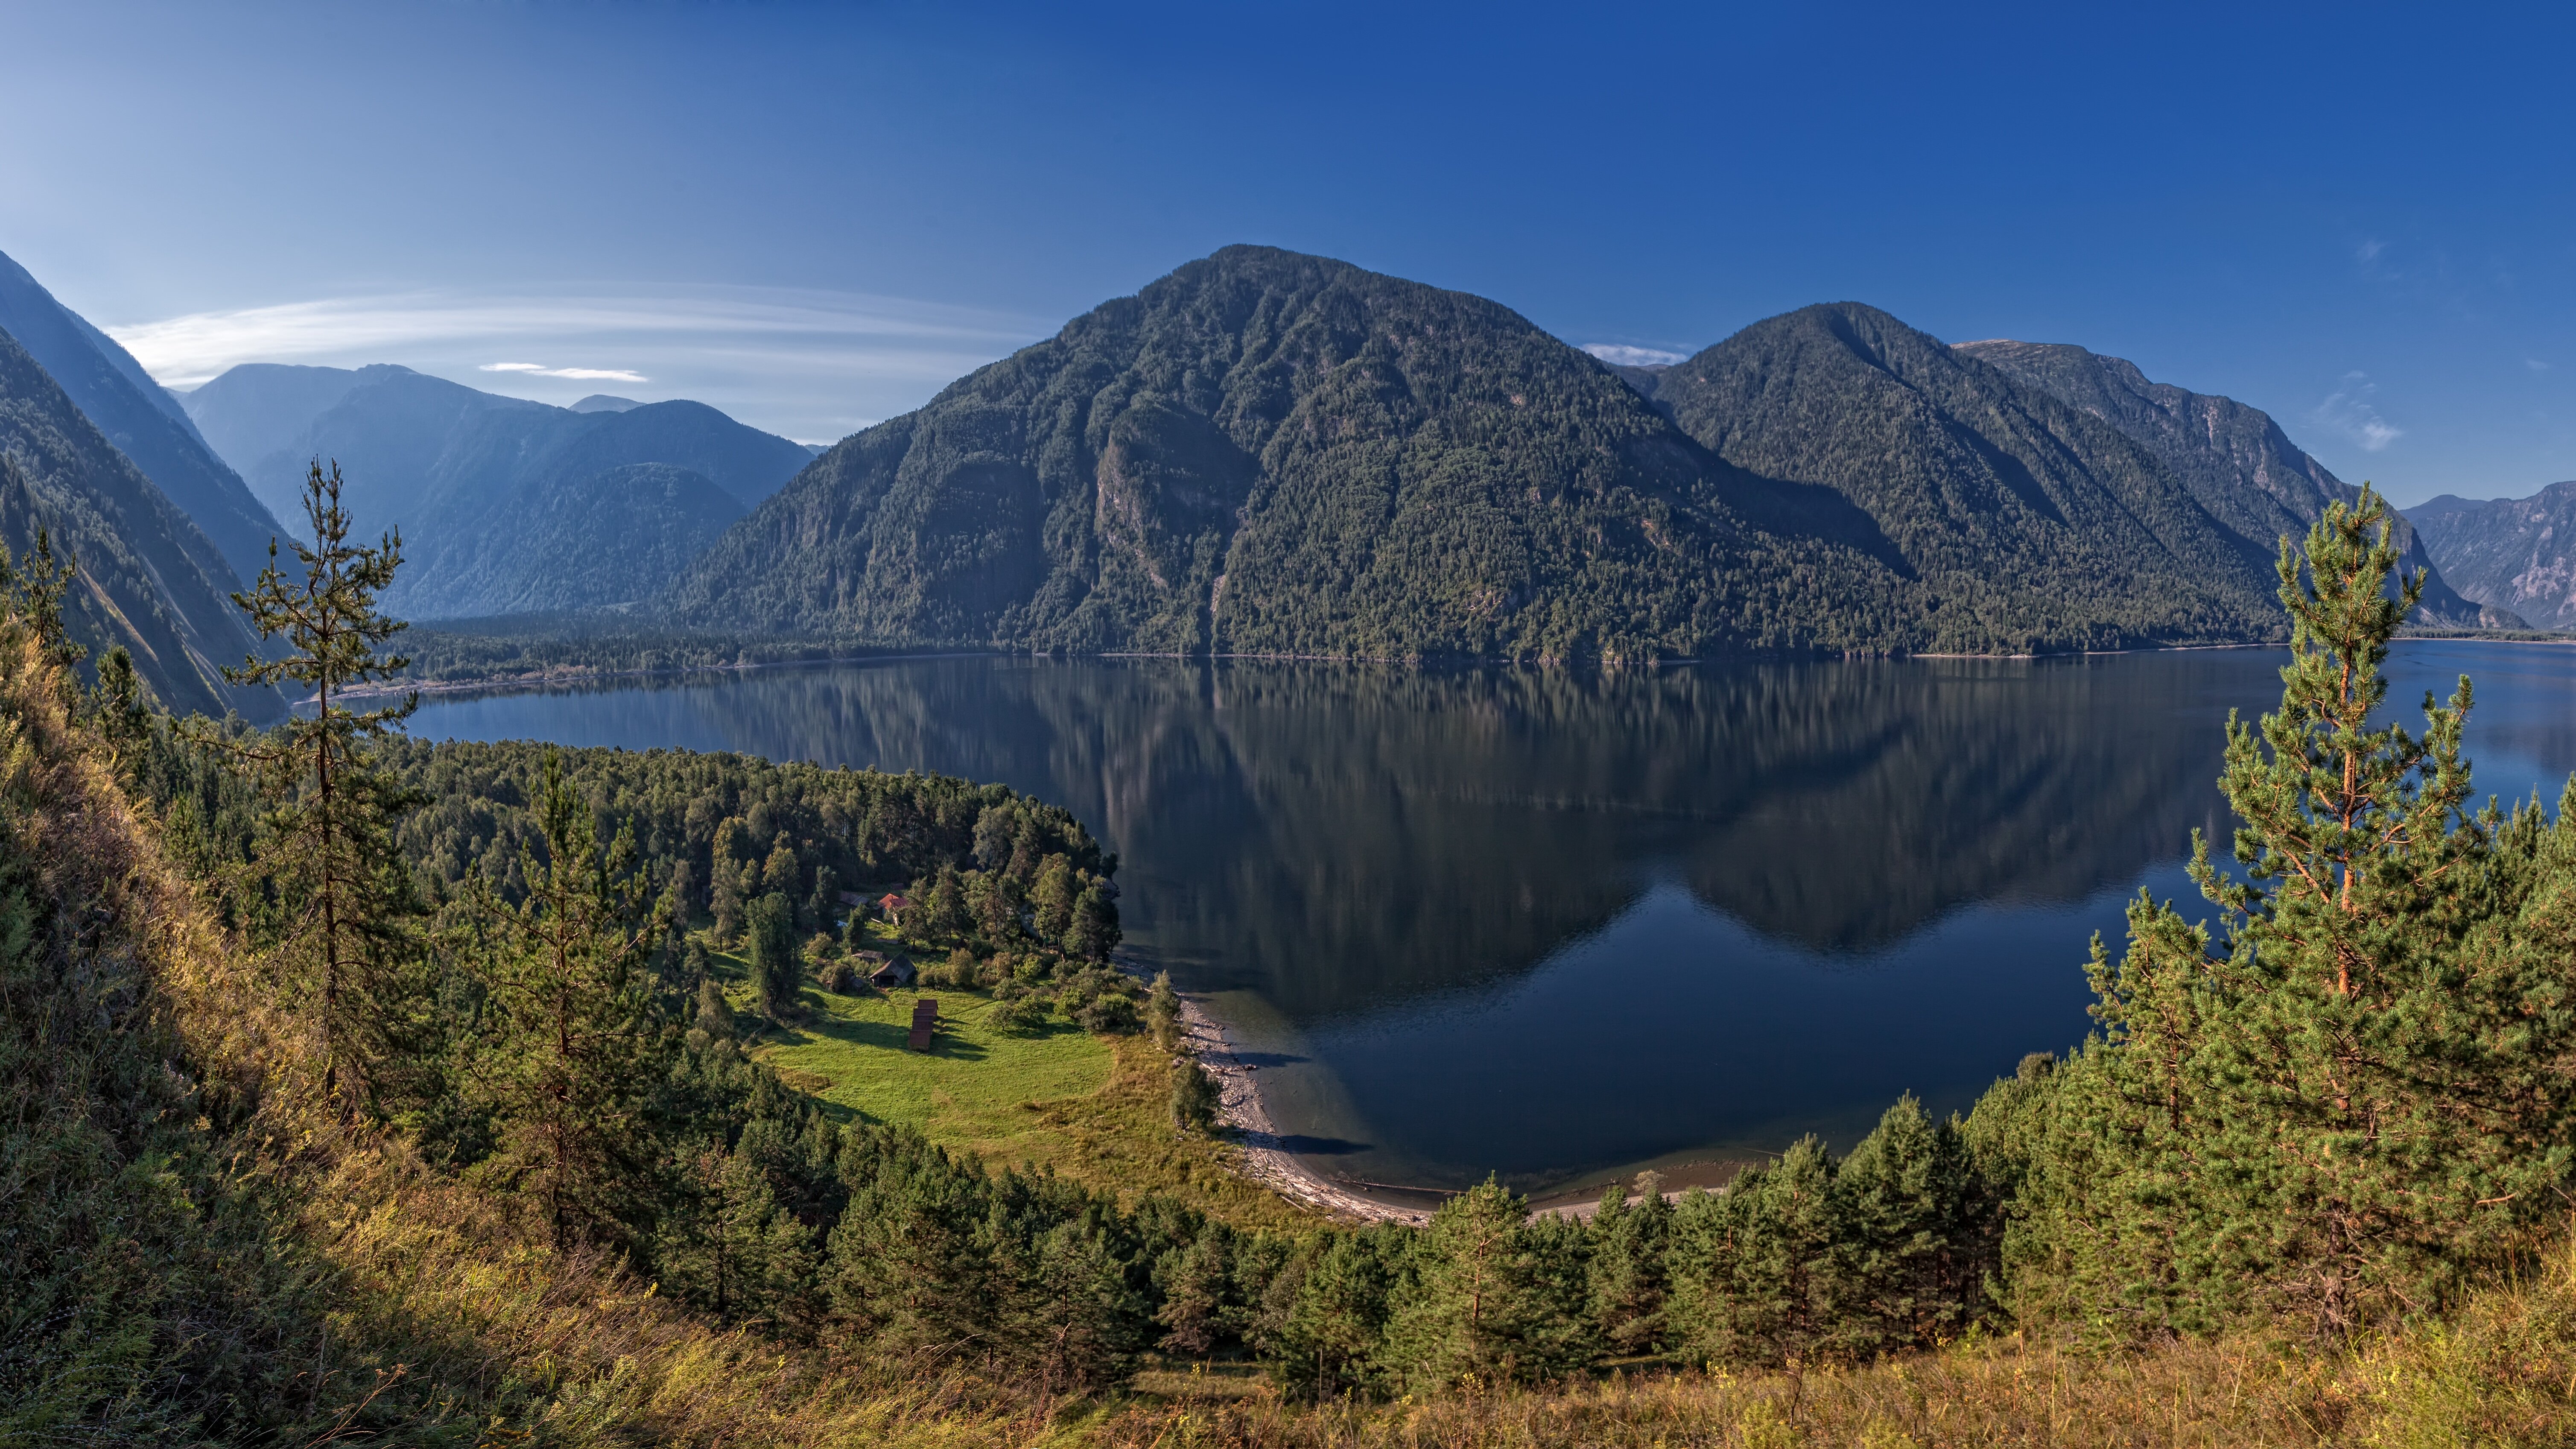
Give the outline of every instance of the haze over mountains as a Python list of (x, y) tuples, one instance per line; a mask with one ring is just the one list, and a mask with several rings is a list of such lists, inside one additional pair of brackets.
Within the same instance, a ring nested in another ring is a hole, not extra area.
[(631, 604), (655, 591), (749, 507), (771, 494), (810, 459), (805, 447), (735, 422), (716, 410), (687, 400), (648, 404), (596, 395), (569, 409), (491, 394), (392, 365), (347, 369), (256, 364), (233, 368), (185, 397), (188, 414), (274, 510), (288, 513), (313, 458), (336, 460), (344, 471), (350, 508), (369, 530), (401, 527), (408, 561), (386, 604), (398, 613), (428, 619)]

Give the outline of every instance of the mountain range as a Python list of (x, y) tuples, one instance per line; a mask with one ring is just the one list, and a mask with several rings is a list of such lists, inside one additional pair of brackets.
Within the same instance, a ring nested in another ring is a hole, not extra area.
[(231, 710), (263, 724), (282, 715), (285, 702), (271, 689), (233, 689), (220, 676), (224, 666), (240, 664), (260, 644), (228, 596), (240, 583), (208, 535), (91, 420), (45, 367), (6, 330), (0, 330), (0, 539), (21, 559), (34, 548), (40, 531), (78, 566), (77, 582), (65, 608), (69, 634), (96, 658), (115, 645), (126, 646), (152, 695), (172, 709), (221, 715)]
[[(723, 536), (664, 601), (679, 622), (915, 642), (1085, 650), (1392, 656), (1643, 657), (1761, 651), (2022, 653), (2280, 637), (2273, 565), (2279, 539), (2352, 490), (2298, 451), (2260, 411), (2148, 383), (2126, 364), (2075, 349), (1992, 343), (1953, 348), (1871, 307), (1841, 302), (1768, 319), (1670, 368), (1607, 367), (1492, 302), (1281, 250), (1233, 246), (1072, 321), (1056, 336), (959, 380), (922, 409), (845, 439)], [(2434, 582), (2424, 618), (2474, 623), (2477, 609)], [(2198, 406), (2198, 433), (2174, 419)]]
[(340, 464), (352, 513), (369, 529), (401, 528), (407, 563), (385, 602), (395, 612), (422, 619), (578, 609), (631, 603), (648, 595), (811, 459), (804, 446), (739, 424), (713, 408), (687, 400), (647, 404), (595, 395), (568, 409), (488, 393), (390, 364), (351, 369), (254, 364), (235, 367), (185, 397), (186, 413), (271, 508), (286, 516), (313, 459)]
[[(698, 405), (594, 395), (566, 409), (491, 394), (399, 367), (240, 366), (180, 399), (153, 384), (129, 355), (0, 257), (0, 530), (20, 549), (41, 523), (80, 556), (86, 587), (74, 621), (86, 643), (127, 642), (157, 694), (179, 707), (274, 712), (278, 700), (235, 698), (215, 673), (252, 643), (227, 595), (261, 562), (313, 459), (337, 460), (363, 527), (403, 529), (408, 560), (386, 606), (426, 619), (613, 608), (672, 627), (1035, 650), (1622, 661), (1751, 653), (2031, 653), (2280, 638), (2273, 570), (2279, 539), (2356, 494), (2253, 407), (2149, 380), (2131, 363), (2069, 345), (1996, 340), (1949, 345), (1858, 302), (1819, 305), (1768, 319), (1669, 367), (1606, 366), (1495, 302), (1276, 249), (1233, 246), (1070, 321), (1058, 335), (961, 378), (923, 407), (816, 452)], [(2474, 628), (2576, 622), (2576, 569), (2550, 547), (2576, 497), (2571, 483), (2517, 504), (2438, 500), (2397, 525), (2408, 562), (2429, 575), (2419, 623)]]
[(2477, 501), (2444, 494), (2407, 510), (2430, 553), (2462, 593), (2518, 614), (2542, 629), (2576, 629), (2576, 481), (2553, 483), (2529, 498)]

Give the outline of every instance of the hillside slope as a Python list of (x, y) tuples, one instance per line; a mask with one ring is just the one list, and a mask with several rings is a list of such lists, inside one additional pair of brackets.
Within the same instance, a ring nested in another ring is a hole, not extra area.
[(2280, 637), (2269, 543), (2258, 550), (2220, 524), (2152, 453), (2110, 425), (1870, 307), (1846, 303), (1815, 306), (1758, 323), (1661, 374), (1655, 398), (1694, 439), (1731, 463), (1763, 476), (1831, 490), (1867, 515), (1920, 588), (1921, 630), (1942, 650), (2108, 648), (2147, 643)]
[(1059, 335), (958, 381), (922, 409), (843, 440), (712, 548), (668, 599), (680, 622), (873, 639), (1062, 649), (1374, 656), (1645, 657), (1756, 651), (2019, 652), (2277, 637), (2269, 548), (2248, 549), (2146, 450), (2106, 424), (1867, 308), (1816, 309), (1767, 322), (1671, 370), (1611, 369), (1486, 300), (1270, 248), (1230, 247), (1070, 322)]
[(8, 334), (0, 332), (0, 499), (0, 541), (24, 555), (42, 529), (79, 564), (81, 586), (69, 612), (72, 637), (95, 654), (120, 643), (129, 649), (146, 684), (165, 705), (179, 712), (197, 710), (220, 716), (230, 708), (263, 723), (283, 713), (283, 701), (271, 690), (237, 690), (224, 683), (219, 670), (241, 662), (259, 642), (229, 598), (235, 578), (197, 526), (94, 426), (44, 368)]
[[(1999, 339), (1955, 344), (1953, 349), (2045, 390), (2146, 446), (2219, 524), (2257, 548), (2272, 549), (2283, 535), (2299, 538), (2332, 501), (2351, 502), (2360, 493), (2290, 441), (2269, 414), (2234, 400), (2151, 381), (2131, 362), (2066, 344), (2039, 344)], [(2406, 519), (2395, 519), (2402, 569), (2428, 574), (2418, 622), (2453, 627), (2514, 627), (2514, 621), (2496, 615), (2482, 621), (2479, 605), (2460, 596), (2444, 579)]]
[(280, 535), (277, 519), (201, 436), (178, 401), (150, 378), (126, 350), (58, 302), (19, 265), (0, 254), (0, 324), (47, 372), (94, 425), (195, 523), (212, 550), (197, 557), (198, 566), (218, 583), (226, 572), (246, 583), (264, 566), (269, 540)]
[[(629, 602), (661, 587), (724, 525), (796, 473), (811, 457), (802, 446), (738, 423), (716, 410), (687, 400), (581, 412), (495, 395), (388, 364), (352, 370), (261, 365), (235, 368), (189, 396), (187, 407), (265, 497), (289, 498), (313, 457), (337, 460), (347, 476), (349, 506), (365, 528), (402, 528), (409, 564), (387, 603), (398, 612), (424, 618), (490, 615), (530, 607), (573, 609)], [(593, 496), (601, 480), (647, 464), (667, 469), (630, 500)], [(697, 480), (684, 501), (670, 490), (678, 474)], [(571, 531), (557, 509), (578, 507), (583, 531)], [(552, 541), (552, 553), (530, 547), (536, 540)]]
[(2475, 501), (2444, 494), (2406, 511), (2424, 545), (2461, 594), (2493, 609), (2508, 610), (2542, 629), (2576, 629), (2576, 481), (2558, 482), (2527, 498)]

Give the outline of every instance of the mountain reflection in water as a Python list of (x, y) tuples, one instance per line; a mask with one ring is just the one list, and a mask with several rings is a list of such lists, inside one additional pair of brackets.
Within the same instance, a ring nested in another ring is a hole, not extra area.
[[(1205, 993), (1267, 1059), (1262, 1083), (1277, 1126), (1316, 1147), (1324, 1170), (1372, 1180), (1454, 1185), (1494, 1172), (1535, 1187), (1659, 1159), (1776, 1149), (1809, 1129), (1846, 1143), (1901, 1091), (1958, 1108), (2026, 1051), (2065, 1048), (2088, 1028), (2082, 964), (2092, 931), (2117, 940), (2129, 894), (2189, 895), (2177, 865), (2195, 827), (2224, 855), (2226, 812), (2213, 784), (2227, 710), (2260, 711), (2278, 698), (2278, 651), (2215, 651), (2058, 660), (1696, 665), (1626, 673), (1129, 659), (940, 658), (710, 676), (598, 690), (431, 700), (413, 721), (422, 735), (712, 749), (1002, 781), (1074, 809), (1119, 852), (1130, 958)], [(2478, 674), (2482, 700), (2469, 740), (2483, 790), (2554, 797), (2576, 759), (2576, 664), (2565, 649), (2401, 645), (2392, 702)]]

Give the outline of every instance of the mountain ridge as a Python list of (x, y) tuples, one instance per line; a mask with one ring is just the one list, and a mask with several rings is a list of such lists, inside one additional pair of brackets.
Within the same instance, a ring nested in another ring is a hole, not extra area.
[(45, 368), (5, 330), (0, 330), (0, 484), (0, 538), (21, 557), (33, 548), (40, 528), (77, 564), (78, 584), (66, 614), (72, 638), (96, 656), (117, 644), (128, 648), (147, 687), (168, 708), (222, 715), (232, 709), (261, 724), (283, 715), (284, 701), (271, 689), (234, 689), (220, 675), (256, 650), (260, 642), (229, 598), (234, 576), (196, 524), (84, 414)]
[[(484, 616), (527, 608), (557, 610), (625, 604), (649, 592), (750, 504), (767, 496), (811, 459), (802, 446), (743, 425), (704, 404), (682, 400), (577, 411), (490, 393), (391, 364), (352, 370), (253, 365), (233, 369), (190, 395), (189, 405), (212, 439), (239, 458), (254, 487), (281, 494), (299, 482), (313, 457), (337, 459), (349, 479), (348, 505), (367, 528), (402, 528), (410, 562), (385, 599), (389, 608), (420, 618)], [(618, 475), (644, 488), (628, 511), (595, 491), (617, 470), (647, 465), (670, 468), (670, 473)], [(599, 531), (587, 538), (569, 537), (549, 508), (573, 508)], [(631, 576), (599, 565), (610, 559), (662, 572)], [(527, 547), (540, 537), (567, 551), (550, 558)]]
[(2512, 611), (2540, 629), (2576, 629), (2576, 480), (2553, 483), (2525, 498), (2476, 501), (2443, 494), (2407, 510), (2427, 548), (2463, 594), (2493, 608)]
[(15, 261), (0, 253), (0, 330), (7, 330), (108, 440), (117, 446), (194, 523), (210, 549), (198, 565), (246, 583), (264, 566), (269, 541), (280, 535), (277, 517), (207, 443), (179, 401), (152, 379), (122, 346), (58, 301)]
[[(2255, 546), (2283, 536), (2303, 537), (2306, 529), (2333, 502), (2352, 503), (2361, 489), (2346, 483), (2291, 441), (2269, 414), (2233, 399), (2149, 380), (2133, 362), (2073, 345), (1991, 339), (1954, 344), (1954, 349), (2041, 387), (2129, 435), (2153, 451), (2220, 523)], [(2480, 607), (2447, 584), (2407, 518), (2391, 514), (2403, 570), (2427, 575), (2418, 622), (2447, 627), (2482, 627)], [(2520, 621), (2497, 620), (2496, 627), (2512, 627)]]

